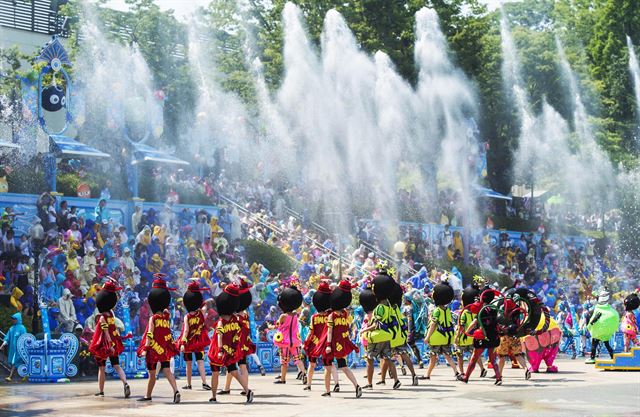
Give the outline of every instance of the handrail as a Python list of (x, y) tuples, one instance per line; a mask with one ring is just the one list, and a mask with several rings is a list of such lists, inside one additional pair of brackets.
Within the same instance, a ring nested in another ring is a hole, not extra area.
[[(286, 234), (284, 230), (276, 225), (274, 222), (265, 221), (260, 215), (256, 214), (245, 208), (233, 200), (221, 194), (217, 194), (221, 199), (231, 205), (237, 208), (242, 212), (249, 215), (250, 220), (253, 220), (282, 236)], [(331, 249), (327, 248), (321, 243), (312, 237), (305, 235), (303, 230), (302, 238), (312, 243), (321, 250), (328, 254), (331, 260), (337, 260), (347, 269), (351, 268), (350, 262), (341, 254)], [(355, 268), (367, 276), (370, 272), (360, 267)]]
[[(360, 239), (360, 243), (366, 247), (369, 251), (374, 253), (377, 258), (381, 258), (385, 260), (390, 263), (394, 264), (398, 261), (390, 254), (381, 249), (376, 248), (370, 243)], [(288, 206), (285, 206), (285, 210), (291, 215), (299, 221), (302, 222), (303, 219), (301, 214), (297, 212)], [(316, 230), (326, 235), (329, 235), (329, 233), (325, 227), (321, 225), (316, 222), (312, 221), (311, 224)], [(411, 267), (410, 266), (409, 272), (415, 275), (418, 271)]]
[[(369, 242), (364, 240), (360, 240), (360, 243), (367, 249), (374, 253), (375, 257), (381, 258), (385, 260), (390, 263), (395, 264), (398, 260), (391, 255), (387, 252), (381, 249), (376, 248)], [(414, 275), (419, 272), (413, 267), (409, 267), (409, 272)]]
[[(303, 218), (302, 214), (301, 214), (290, 207), (289, 206), (285, 206), (285, 211), (295, 218), (296, 219), (301, 223), (302, 223), (304, 219)], [(309, 222), (317, 231), (326, 235), (330, 234), (326, 228), (318, 223), (314, 221)]]

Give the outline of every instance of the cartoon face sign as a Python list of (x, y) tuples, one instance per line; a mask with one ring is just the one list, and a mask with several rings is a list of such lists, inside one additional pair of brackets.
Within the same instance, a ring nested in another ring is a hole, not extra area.
[(91, 190), (89, 186), (85, 183), (82, 183), (77, 186), (77, 193), (78, 197), (83, 198), (90, 198), (91, 196)]
[(6, 176), (2, 176), (4, 177), (0, 177), (0, 193), (6, 193), (9, 191), (8, 182)]
[(46, 110), (50, 112), (56, 112), (66, 106), (66, 99), (65, 94), (63, 90), (57, 86), (52, 85), (43, 89), (42, 94), (41, 101), (42, 107)]

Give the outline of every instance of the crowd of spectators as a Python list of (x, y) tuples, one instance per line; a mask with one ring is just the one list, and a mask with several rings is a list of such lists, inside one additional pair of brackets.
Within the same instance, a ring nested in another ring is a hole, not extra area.
[[(45, 192), (37, 200), (37, 213), (28, 232), (16, 237), (12, 225), (18, 214), (7, 206), (2, 215), (2, 239), (0, 249), (1, 292), (19, 303), (25, 315), (34, 317), (34, 299), (49, 307), (50, 327), (53, 332), (74, 331), (85, 341), (90, 340), (96, 310), (93, 296), (107, 277), (117, 280), (124, 289), (121, 304), (128, 306), (130, 331), (135, 337), (143, 332), (150, 314), (146, 299), (155, 275), (162, 274), (174, 291), (174, 328), (179, 328), (184, 312), (179, 301), (189, 279), (196, 279), (211, 290), (205, 294), (208, 308), (207, 320), (212, 324), (217, 316), (212, 298), (220, 291), (220, 283), (230, 281), (242, 274), (254, 283), (254, 305), (256, 321), (264, 332), (272, 320), (277, 318), (276, 300), (278, 288), (291, 277), (273, 274), (261, 264), (247, 262), (243, 239), (259, 240), (282, 250), (295, 264), (294, 275), (304, 290), (312, 288), (324, 277), (346, 277), (356, 283), (367, 278), (381, 259), (397, 263), (400, 275), (407, 284), (417, 287), (428, 285), (444, 273), (461, 281), (462, 276), (456, 267), (435, 268), (437, 261), (446, 260), (453, 265), (466, 259), (470, 265), (507, 277), (513, 284), (532, 287), (552, 309), (563, 299), (578, 305), (590, 297), (593, 290), (605, 285), (612, 291), (630, 290), (638, 285), (633, 267), (621, 264), (612, 245), (583, 240), (556, 238), (545, 233), (523, 233), (516, 239), (506, 233), (465, 236), (457, 226), (455, 205), (446, 205), (451, 196), (443, 196), (442, 226), (434, 236), (425, 224), (401, 224), (393, 230), (375, 221), (361, 221), (355, 234), (340, 241), (313, 227), (305, 216), (293, 216), (286, 208), (297, 194), (295, 188), (277, 190), (267, 184), (247, 184), (227, 179), (223, 173), (215, 180), (197, 181), (178, 173), (171, 179), (173, 187), (190, 180), (192, 185), (207, 187), (211, 200), (220, 210), (175, 209), (176, 197), (170, 193), (163, 208), (159, 210), (138, 205), (131, 216), (130, 229), (110, 215), (108, 198), (101, 199), (92, 214), (79, 214), (76, 208)], [(402, 242), (402, 253), (394, 253), (395, 240)]]

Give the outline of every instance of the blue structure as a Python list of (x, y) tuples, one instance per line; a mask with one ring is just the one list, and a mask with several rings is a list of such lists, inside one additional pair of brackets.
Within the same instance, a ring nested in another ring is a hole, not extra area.
[(23, 364), (18, 367), (18, 374), (23, 377), (28, 377), (29, 382), (55, 382), (59, 380), (72, 377), (77, 374), (77, 367), (71, 363), (79, 349), (79, 342), (76, 336), (70, 333), (64, 333), (56, 339), (52, 339), (50, 330), (48, 308), (46, 304), (40, 304), (40, 310), (43, 332), (43, 339), (39, 340), (32, 334), (28, 333), (22, 335), (18, 340), (18, 352), (22, 360)]
[(24, 363), (18, 367), (18, 374), (22, 377), (28, 377), (29, 382), (56, 382), (61, 379), (74, 377), (77, 373), (77, 367), (71, 363), (78, 350), (79, 343), (75, 335), (68, 333), (64, 333), (57, 339), (52, 339), (45, 333), (43, 340), (37, 340), (35, 336), (27, 332), (18, 339), (18, 351), (21, 358)]
[[(71, 111), (71, 96), (72, 82), (65, 68), (72, 65), (67, 53), (56, 35), (42, 49), (34, 61), (47, 63), (39, 73), (37, 88), (37, 117), (40, 127), (49, 136), (49, 151), (45, 158), (45, 178), (50, 191), (56, 191), (57, 159), (61, 157), (77, 156), (106, 157), (110, 155), (90, 147), (64, 135), (74, 120)], [(58, 131), (53, 131), (47, 124), (44, 111), (56, 112), (62, 109), (66, 112), (64, 125)], [(64, 91), (57, 86), (57, 79), (60, 75), (65, 85)], [(51, 83), (45, 87), (44, 83), (47, 76), (51, 76)]]
[(598, 369), (613, 371), (640, 371), (640, 347), (633, 347), (629, 353), (615, 353), (613, 359), (597, 360), (594, 366)]

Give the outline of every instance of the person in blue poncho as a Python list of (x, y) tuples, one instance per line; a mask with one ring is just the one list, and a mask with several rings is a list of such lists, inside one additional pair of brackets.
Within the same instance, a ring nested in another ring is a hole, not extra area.
[(25, 327), (22, 323), (22, 314), (19, 312), (11, 316), (13, 324), (9, 329), (0, 348), (1, 351), (6, 346), (8, 346), (8, 361), (11, 366), (10, 375), (4, 379), (9, 383), (12, 379), (13, 374), (20, 362), (20, 357), (17, 348), (17, 342), (19, 337), (27, 332)]
[(101, 224), (103, 220), (109, 220), (109, 213), (107, 207), (107, 201), (105, 198), (101, 198), (99, 202), (94, 211), (95, 218), (95, 222), (99, 224)]

